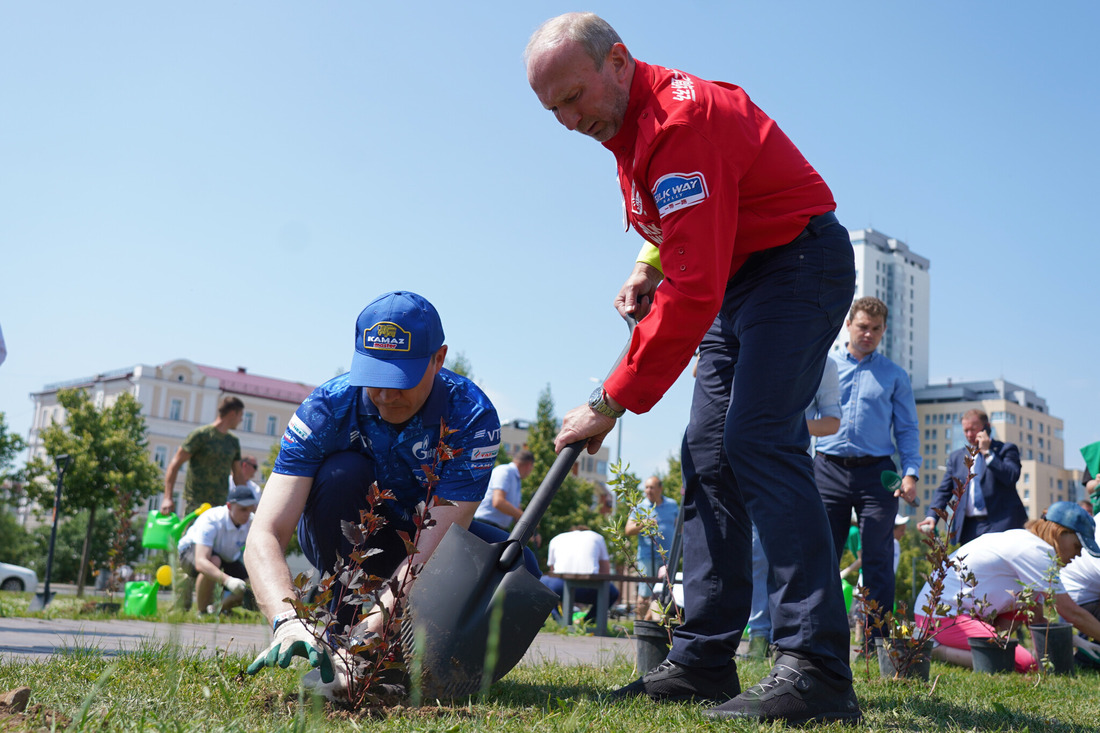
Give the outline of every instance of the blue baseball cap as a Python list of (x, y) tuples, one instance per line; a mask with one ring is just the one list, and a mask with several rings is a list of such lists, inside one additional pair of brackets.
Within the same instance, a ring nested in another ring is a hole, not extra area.
[(356, 322), (355, 347), (349, 377), (350, 385), (379, 388), (408, 389), (417, 385), (424, 376), (431, 358), (444, 343), (444, 333), (438, 313), (428, 301), (417, 294), (405, 291), (393, 291), (380, 296), (370, 303), (359, 315)]
[(1075, 502), (1061, 501), (1052, 504), (1042, 517), (1075, 532), (1083, 547), (1094, 557), (1100, 557), (1100, 549), (1095, 536), (1096, 530), (1094, 518)]

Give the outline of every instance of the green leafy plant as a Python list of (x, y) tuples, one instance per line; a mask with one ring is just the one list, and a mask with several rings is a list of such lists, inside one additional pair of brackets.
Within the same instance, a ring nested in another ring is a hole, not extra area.
[[(921, 539), (925, 547), (925, 558), (931, 569), (923, 576), (929, 587), (928, 599), (919, 609), (926, 622), (920, 625), (907, 612), (907, 605), (898, 603), (898, 612), (879, 609), (877, 602), (868, 598), (867, 588), (859, 589), (858, 599), (867, 613), (870, 625), (878, 631), (891, 656), (895, 670), (895, 678), (907, 677), (914, 666), (924, 661), (928, 653), (929, 645), (946, 625), (942, 621), (937, 624), (932, 619), (947, 620), (958, 615), (962, 599), (961, 591), (953, 608), (943, 601), (947, 573), (957, 573), (965, 578), (968, 572), (962, 560), (951, 557), (951, 536), (949, 532), (942, 535), (934, 531)], [(950, 512), (956, 511), (970, 481), (974, 476), (972, 468), (976, 449), (968, 447), (969, 453), (965, 460), (968, 471), (966, 479), (954, 478), (955, 486), (946, 508), (934, 508), (937, 518), (950, 527)], [(863, 655), (868, 664), (870, 656), (865, 646)]]
[[(392, 694), (394, 680), (405, 677), (406, 665), (402, 651), (400, 623), (408, 586), (419, 575), (424, 563), (409, 562), (400, 577), (381, 577), (368, 573), (362, 565), (381, 550), (369, 546), (369, 540), (388, 523), (380, 510), (383, 502), (395, 500), (394, 494), (375, 483), (369, 487), (366, 497), (368, 508), (360, 512), (359, 522), (341, 520), (342, 534), (354, 547), (347, 558), (339, 557), (330, 573), (326, 572), (315, 585), (306, 574), (299, 574), (294, 581), (295, 596), (284, 599), (294, 608), (299, 622), (331, 650), (334, 665), (342, 667), (348, 678), (347, 702), (354, 708), (382, 704)], [(433, 508), (452, 504), (435, 495), (440, 465), (462, 453), (446, 445), (445, 439), (454, 432), (441, 422), (441, 432), (433, 463), (421, 465), (427, 479), (427, 496), (412, 516), (415, 529), (413, 534), (398, 531), (410, 559), (420, 553), (417, 546), (422, 531), (437, 524), (430, 514)], [(356, 610), (354, 624), (344, 624), (338, 620), (342, 610), (350, 607)], [(381, 632), (369, 631), (373, 614), (381, 614)], [(388, 593), (393, 597), (392, 607), (387, 608), (382, 598)]]
[[(623, 557), (628, 565), (640, 576), (645, 575), (637, 564), (632, 542), (626, 534), (626, 523), (632, 514), (639, 527), (639, 535), (649, 537), (658, 549), (661, 566), (668, 566), (667, 554), (658, 540), (662, 538), (656, 517), (650, 510), (639, 507), (646, 495), (639, 487), (640, 479), (629, 471), (629, 465), (623, 466), (618, 460), (610, 468), (611, 474), (608, 485), (616, 498), (617, 507), (623, 508), (609, 516), (600, 527), (619, 557)], [(665, 604), (655, 597), (661, 623), (671, 631), (671, 627), (682, 622), (682, 611), (670, 593), (669, 602)], [(670, 567), (665, 582), (671, 583), (676, 571)]]

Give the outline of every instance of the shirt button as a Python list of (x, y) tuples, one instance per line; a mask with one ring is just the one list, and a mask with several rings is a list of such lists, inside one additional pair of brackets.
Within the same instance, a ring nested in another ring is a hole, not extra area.
[(686, 266), (682, 265), (680, 267), (680, 271), (684, 271), (686, 270)]
[(679, 248), (678, 251), (679, 254), (683, 254), (684, 253), (684, 249), (683, 248)]

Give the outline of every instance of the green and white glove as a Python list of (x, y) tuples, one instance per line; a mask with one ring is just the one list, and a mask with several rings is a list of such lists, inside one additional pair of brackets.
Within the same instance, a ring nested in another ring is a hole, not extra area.
[(247, 669), (248, 674), (255, 674), (265, 667), (279, 666), (287, 669), (295, 655), (308, 659), (312, 667), (317, 668), (322, 682), (328, 683), (334, 680), (333, 662), (327, 645), (313, 634), (315, 626), (304, 624), (295, 618), (277, 622), (272, 643), (256, 657)]
[(231, 595), (242, 599), (247, 589), (247, 584), (245, 580), (232, 576), (228, 576), (224, 584), (224, 587)]
[(1100, 664), (1100, 645), (1090, 641), (1076, 634), (1073, 636), (1073, 643), (1075, 647), (1081, 651), (1084, 656), (1094, 663)]

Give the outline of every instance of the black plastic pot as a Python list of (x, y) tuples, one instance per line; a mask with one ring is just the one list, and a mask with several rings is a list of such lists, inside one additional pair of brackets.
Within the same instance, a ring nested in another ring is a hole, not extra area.
[[(908, 639), (898, 640), (879, 637), (875, 641), (878, 658), (880, 674), (883, 678), (893, 679), (898, 678), (914, 678), (928, 681), (930, 674), (930, 657), (933, 645), (931, 641), (917, 642)], [(914, 643), (919, 644), (919, 649), (910, 649)]]
[(670, 648), (670, 629), (660, 623), (651, 621), (634, 621), (634, 631), (636, 646), (636, 660), (639, 677), (657, 666), (664, 661)]
[(1054, 623), (1050, 624), (1037, 624), (1029, 626), (1034, 644), (1036, 658), (1041, 664), (1044, 657), (1048, 658), (1052, 664), (1054, 674), (1073, 674), (1075, 670), (1073, 639), (1073, 628), (1071, 624), (1065, 623)]
[(972, 653), (974, 671), (991, 674), (1014, 671), (1015, 652), (1018, 642), (1014, 640), (1009, 640), (1004, 647), (996, 639), (991, 638), (969, 638), (968, 642)]

